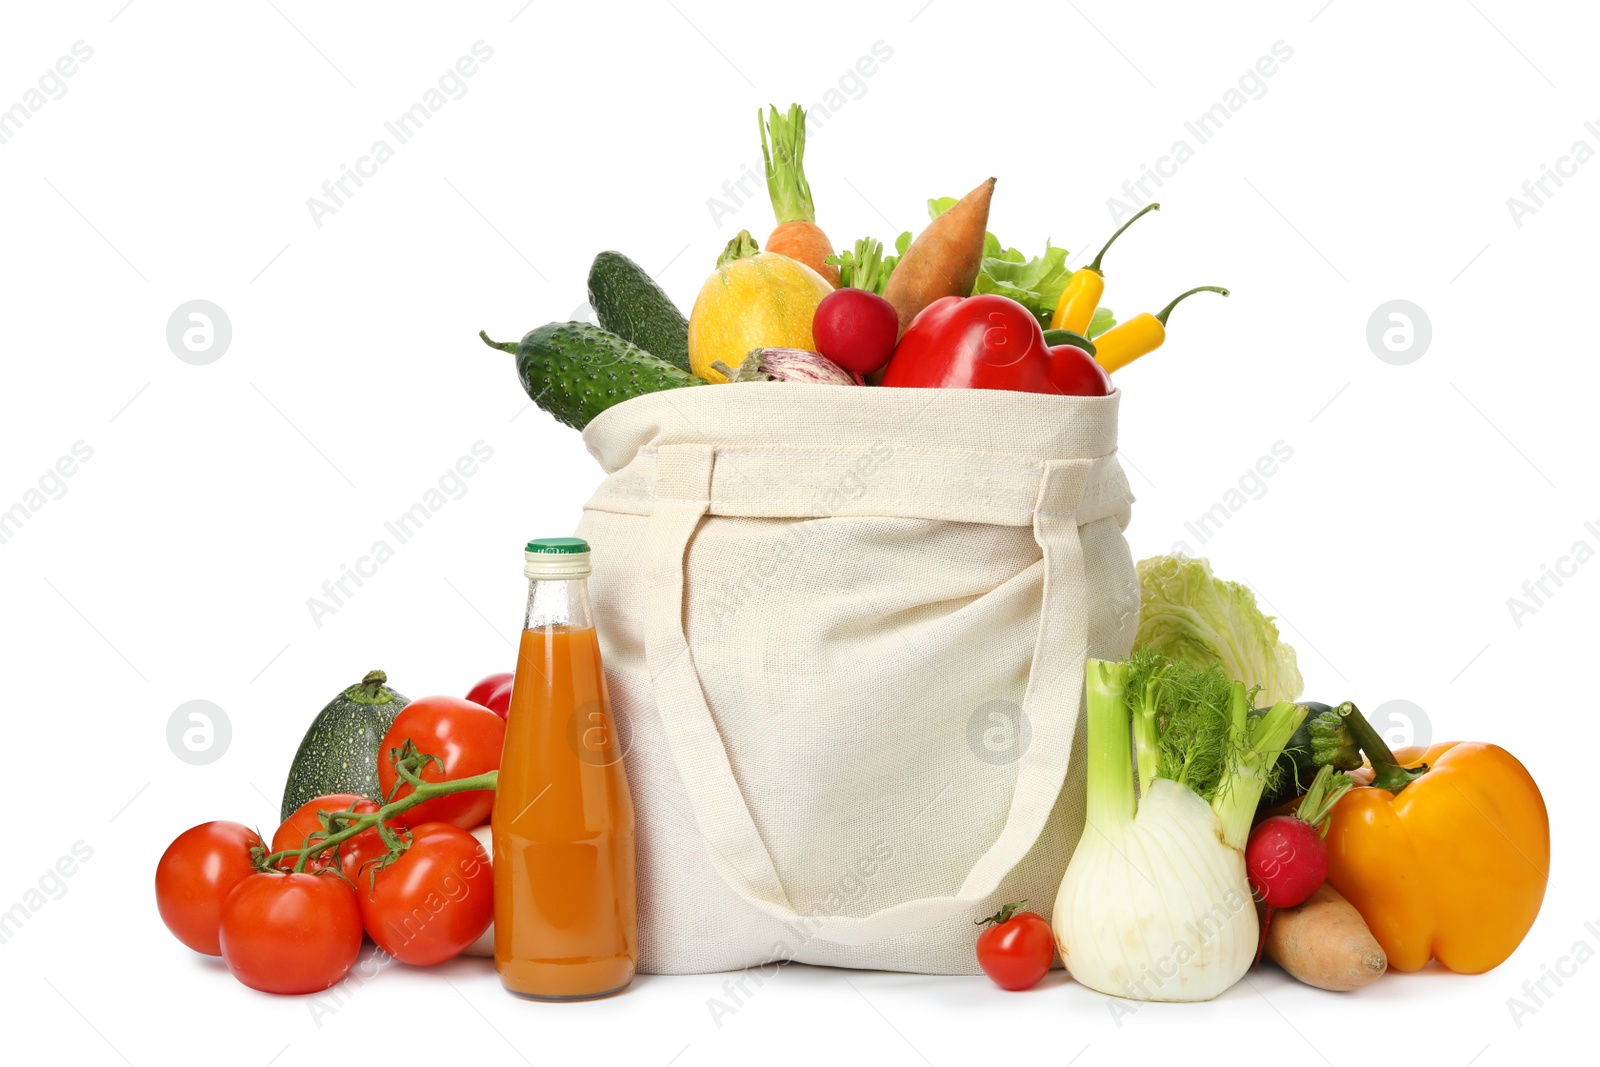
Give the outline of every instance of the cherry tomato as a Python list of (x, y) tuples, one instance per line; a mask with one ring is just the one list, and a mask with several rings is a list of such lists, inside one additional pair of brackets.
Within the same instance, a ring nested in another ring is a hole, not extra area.
[(263, 843), (256, 832), (236, 822), (212, 821), (194, 827), (179, 835), (160, 857), (154, 878), (159, 913), (167, 928), (184, 944), (195, 951), (214, 956), (222, 954), (218, 935), (224, 901), (234, 887), (254, 872), (250, 849)]
[(486, 701), (486, 705), (503, 719), (507, 719), (513, 691), (514, 679), (508, 679), (492, 692)]
[(388, 866), (379, 870), (370, 888), (361, 882), (356, 894), (364, 926), (377, 946), (400, 962), (427, 967), (455, 957), (482, 935), (493, 919), (493, 873), (487, 852), (470, 832), (448, 824), (428, 823), (413, 829), (410, 847)]
[[(379, 779), (383, 797), (406, 797), (414, 791), (406, 782), (397, 794), (391, 793), (399, 779), (388, 753), (410, 740), (417, 750), (443, 760), (443, 769), (433, 762), (422, 769), (419, 777), (430, 782), (468, 777), (498, 769), (505, 730), (504, 720), (483, 706), (453, 696), (429, 696), (414, 701), (399, 713), (380, 745)], [(404, 815), (408, 825), (416, 826), (431, 822), (444, 822), (469, 830), (486, 821), (493, 809), (494, 790), (476, 790), (438, 797), (424, 802)]]
[(507, 716), (510, 696), (510, 686), (514, 676), (508, 672), (488, 675), (473, 686), (466, 696), (467, 700), (487, 707), (494, 711), (503, 719)]
[[(355, 794), (331, 794), (308, 801), (293, 813), (274, 833), (270, 850), (274, 852), (301, 848), (309, 835), (322, 829), (317, 812), (354, 811), (359, 814), (375, 813), (380, 806), (369, 798)], [(320, 853), (306, 864), (306, 870), (311, 871), (333, 867), (334, 851), (339, 852), (340, 870), (353, 880), (364, 864), (383, 855), (388, 850), (375, 826), (355, 836), (334, 849)], [(292, 870), (295, 860), (287, 857), (277, 865), (284, 870)]]
[(1007, 904), (995, 915), (982, 921), (986, 927), (978, 938), (976, 948), (978, 962), (986, 974), (1003, 989), (1017, 991), (1030, 989), (1049, 971), (1055, 949), (1053, 934), (1047, 922), (1036, 913), (1021, 911), (1019, 902)]
[(243, 984), (259, 991), (280, 994), (302, 994), (323, 991), (342, 979), (356, 959), (363, 939), (360, 910), (350, 886), (332, 873), (255, 873), (235, 886), (224, 904), (220, 931), (221, 953), (230, 972)]

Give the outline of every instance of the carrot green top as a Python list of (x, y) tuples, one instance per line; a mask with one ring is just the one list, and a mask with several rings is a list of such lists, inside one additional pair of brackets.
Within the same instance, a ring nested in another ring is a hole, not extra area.
[(811, 191), (803, 170), (803, 156), (806, 132), (805, 111), (797, 104), (791, 104), (786, 114), (780, 115), (775, 106), (770, 106), (770, 114), (764, 118), (758, 113), (767, 183), (776, 221), (780, 224), (797, 221), (815, 222), (815, 214)]

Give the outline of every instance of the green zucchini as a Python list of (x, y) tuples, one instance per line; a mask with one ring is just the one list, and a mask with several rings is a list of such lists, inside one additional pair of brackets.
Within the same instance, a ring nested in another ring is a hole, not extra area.
[(284, 792), (280, 818), (284, 820), (308, 800), (333, 793), (353, 793), (381, 801), (377, 770), (381, 742), (398, 713), (410, 700), (387, 686), (385, 672), (376, 669), (335, 697), (313, 720), (292, 761)]
[(545, 325), (527, 333), (519, 344), (495, 342), (480, 330), (480, 337), (488, 346), (515, 354), (517, 370), (524, 390), (536, 404), (562, 422), (581, 430), (600, 412), (627, 399), (667, 389), (704, 385), (705, 381), (656, 357), (628, 341), (586, 322), (560, 322)]
[(620, 252), (603, 250), (593, 261), (587, 280), (589, 299), (601, 327), (636, 345), (652, 355), (682, 370), (689, 371), (688, 322), (667, 295), (644, 269)]

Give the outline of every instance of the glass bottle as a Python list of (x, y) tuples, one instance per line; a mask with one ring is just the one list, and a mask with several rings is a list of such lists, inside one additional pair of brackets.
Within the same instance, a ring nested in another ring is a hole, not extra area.
[(637, 917), (634, 814), (623, 762), (623, 743), (611, 714), (588, 594), (589, 546), (579, 538), (546, 538), (527, 543), (524, 568), (529, 588), (492, 823), (495, 888), (495, 960), (504, 987), (516, 994), (539, 1000), (582, 1000), (619, 992), (633, 980), (637, 961)]

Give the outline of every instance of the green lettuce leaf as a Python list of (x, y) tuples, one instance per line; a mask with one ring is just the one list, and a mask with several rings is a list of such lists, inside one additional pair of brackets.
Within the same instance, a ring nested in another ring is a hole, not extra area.
[[(1073, 272), (1066, 267), (1067, 249), (1052, 247), (1047, 239), (1043, 255), (1030, 258), (1017, 249), (1007, 248), (991, 233), (986, 233), (983, 257), (972, 295), (993, 294), (1008, 297), (1028, 308), (1046, 327), (1062, 292)], [(1115, 325), (1115, 318), (1108, 309), (1102, 307), (1097, 310), (1088, 332), (1090, 339)], [(955, 197), (943, 197), (927, 200), (930, 219), (935, 219), (958, 201)], [(904, 248), (897, 241), (897, 247), (903, 256)], [(909, 233), (901, 237), (909, 245)]]
[(1243, 585), (1214, 577), (1208, 560), (1178, 555), (1152, 557), (1137, 564), (1141, 598), (1140, 621), (1134, 644), (1136, 649), (1149, 649), (1176, 661), (1200, 665), (1219, 663), (1224, 673), (1252, 688), (1261, 687), (1257, 706), (1268, 706), (1280, 700), (1296, 700), (1304, 687), (1293, 648), (1282, 642), (1274, 620), (1261, 612), (1251, 591)]
[(1117, 321), (1109, 309), (1102, 306), (1096, 309), (1086, 333), (1087, 338), (1092, 340), (1115, 326)]

